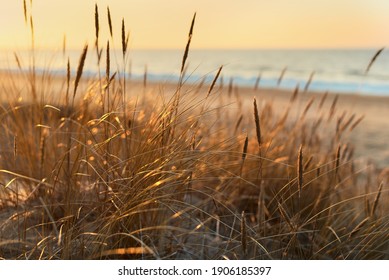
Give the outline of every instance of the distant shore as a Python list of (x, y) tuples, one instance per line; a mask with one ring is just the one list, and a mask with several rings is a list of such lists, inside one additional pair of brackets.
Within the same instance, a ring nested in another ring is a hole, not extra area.
[[(209, 84), (218, 68), (223, 64), (223, 70), (220, 78), (227, 87), (231, 83), (244, 87), (253, 87), (258, 83), (261, 87), (271, 88), (278, 87), (292, 91), (298, 83), (302, 89), (309, 83), (309, 90), (319, 91), (342, 92), (342, 93), (353, 92), (365, 95), (389, 96), (389, 64), (386, 52), (382, 53), (374, 63), (368, 73), (365, 72), (367, 65), (377, 50), (373, 49), (277, 49), (273, 50), (259, 49), (191, 49), (188, 58), (187, 81), (195, 84), (205, 79)], [(152, 50), (130, 49), (128, 54), (126, 71), (132, 78), (141, 79), (146, 71), (149, 81), (178, 81), (183, 49), (179, 49)], [(49, 72), (66, 75), (66, 66), (69, 58), (71, 69), (74, 75), (80, 55), (80, 49), (68, 49), (65, 55), (57, 50), (41, 49), (37, 48), (35, 52), (36, 57), (35, 66), (37, 73)], [(21, 65), (16, 62), (14, 55), (15, 50), (5, 50), (0, 53), (0, 64), (14, 71), (18, 71), (20, 66), (26, 70), (32, 54), (30, 50), (16, 51)], [(84, 69), (84, 75), (98, 75), (97, 57), (94, 51), (87, 54)], [(122, 71), (122, 50), (111, 49), (111, 67), (119, 66)], [(102, 62), (99, 70), (104, 70), (106, 64)]]

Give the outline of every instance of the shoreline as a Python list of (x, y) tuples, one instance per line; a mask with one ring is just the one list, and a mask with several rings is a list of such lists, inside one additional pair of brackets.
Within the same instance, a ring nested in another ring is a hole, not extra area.
[[(389, 89), (384, 91), (380, 90), (375, 91), (371, 90), (364, 90), (363, 87), (367, 86), (362, 83), (357, 87), (360, 89), (354, 91), (349, 89), (339, 90), (334, 90), (323, 88), (318, 88), (314, 86), (314, 83), (328, 83), (328, 81), (314, 80), (307, 91), (317, 94), (328, 92), (335, 94), (357, 96), (378, 97), (389, 98)], [(301, 90), (303, 89), (307, 81), (290, 80), (285, 78), (281, 83), (288, 83), (289, 85), (277, 85), (277, 78), (262, 78), (259, 84), (259, 88), (268, 90), (287, 91), (293, 91), (298, 84)], [(147, 72), (147, 81), (152, 84), (167, 83), (176, 84), (179, 80), (179, 73), (159, 73)], [(225, 77), (224, 86), (228, 87), (231, 79), (233, 81), (233, 85), (242, 88), (255, 90), (256, 82), (256, 77), (245, 78), (241, 77)], [(200, 74), (197, 75), (192, 73), (189, 77), (185, 77), (188, 79), (188, 84), (196, 85), (202, 82), (209, 84), (212, 82), (215, 73), (208, 73), (204, 75)], [(12, 69), (12, 70), (0, 68), (0, 76), (5, 74), (12, 75), (27, 74), (29, 70)], [(127, 79), (139, 83), (143, 82), (145, 73), (133, 73), (129, 72), (126, 76)], [(66, 76), (66, 70), (52, 69), (50, 71), (51, 76), (59, 78)], [(88, 79), (92, 79), (98, 76), (98, 72), (85, 69), (84, 70), (83, 76)], [(47, 73), (47, 69), (36, 69), (36, 74), (41, 75)], [(75, 76), (75, 69), (71, 69), (72, 76)], [(100, 71), (104, 71), (104, 67), (102, 67)], [(218, 82), (220, 84), (220, 77)], [(235, 82), (238, 80), (242, 82)], [(334, 84), (338, 84), (335, 81)]]

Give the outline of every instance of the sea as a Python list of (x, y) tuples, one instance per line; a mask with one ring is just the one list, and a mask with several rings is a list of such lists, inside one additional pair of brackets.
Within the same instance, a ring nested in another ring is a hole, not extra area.
[[(221, 83), (245, 87), (279, 88), (284, 89), (304, 88), (308, 86), (309, 90), (315, 92), (325, 92), (382, 96), (389, 96), (389, 51), (384, 50), (376, 59), (370, 69), (366, 71), (371, 60), (377, 52), (378, 49), (271, 49), (227, 50), (221, 49), (201, 50), (197, 49), (189, 51), (184, 81), (188, 83), (211, 82), (220, 67), (223, 66), (219, 81)], [(147, 81), (160, 82), (177, 82), (179, 78), (183, 54), (183, 50), (129, 50), (126, 56), (126, 73), (131, 79), (143, 80), (146, 74)], [(34, 50), (36, 72), (49, 71), (56, 74), (65, 74), (67, 61), (69, 59), (72, 71), (76, 71), (81, 50), (63, 51)], [(97, 54), (95, 49), (90, 47), (84, 69), (86, 75), (97, 75), (99, 71), (105, 74), (106, 54), (102, 52), (100, 68), (97, 64)], [(0, 51), (0, 70), (19, 71), (14, 52)], [(111, 52), (111, 74), (117, 69), (123, 73), (123, 55), (121, 50)], [(32, 51), (16, 51), (22, 71), (31, 68), (32, 56)]]

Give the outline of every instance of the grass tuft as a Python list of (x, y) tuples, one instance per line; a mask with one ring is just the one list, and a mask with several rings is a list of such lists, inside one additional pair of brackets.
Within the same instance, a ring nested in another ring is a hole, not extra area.
[[(353, 141), (347, 135), (364, 119), (353, 112), (340, 112), (342, 99), (330, 93), (323, 94), (317, 105), (309, 92), (300, 94), (297, 86), (284, 105), (268, 98), (258, 90), (259, 78), (254, 89), (261, 102), (246, 97), (229, 76), (229, 86), (223, 87), (220, 67), (209, 86), (204, 80), (196, 85), (187, 84), (184, 79), (196, 15), (192, 20), (180, 70), (181, 78), (177, 84), (154, 84), (147, 80), (147, 67), (142, 82), (127, 78), (129, 34), (122, 19), (121, 49), (123, 62), (112, 61), (114, 45), (111, 14), (107, 7), (109, 35), (99, 34), (98, 9), (95, 5), (95, 38), (107, 41), (105, 74), (100, 76), (100, 63), (96, 63), (96, 74), (82, 80), (89, 44), (83, 47), (74, 78), (68, 58), (63, 77), (47, 69), (41, 72), (35, 70), (34, 43), (32, 45), (30, 65), (14, 53), (19, 71), (11, 74), (0, 74), (5, 94), (1, 96), (0, 117), (2, 144), (0, 157), (0, 259), (275, 259), (388, 259), (388, 190), (387, 169), (379, 170), (372, 165), (367, 168), (354, 158)], [(100, 59), (103, 50), (98, 47), (95, 59)], [(313, 76), (313, 72), (304, 89), (308, 90)], [(286, 67), (279, 76), (280, 84), (286, 71)], [(221, 85), (213, 95), (218, 79)], [(24, 7), (25, 20), (29, 14)], [(74, 79), (74, 89), (69, 83)]]

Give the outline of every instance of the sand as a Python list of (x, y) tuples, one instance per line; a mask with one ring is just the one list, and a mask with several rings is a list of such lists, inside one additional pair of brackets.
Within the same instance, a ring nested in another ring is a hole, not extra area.
[[(354, 121), (363, 115), (363, 119), (343, 140), (354, 145), (356, 159), (362, 163), (374, 162), (379, 168), (383, 168), (389, 165), (389, 97), (370, 96), (353, 94), (339, 94), (329, 93), (323, 106), (328, 112), (336, 95), (338, 95), (338, 100), (336, 104), (335, 124), (337, 118), (342, 116), (346, 111), (345, 119), (355, 113)], [(262, 89), (255, 92), (249, 89), (242, 89), (241, 94), (246, 99), (252, 99), (252, 95), (267, 101), (271, 100), (275, 104), (286, 107), (289, 102), (292, 93), (290, 91)], [(303, 110), (308, 101), (314, 96), (315, 100), (310, 110), (311, 116), (318, 113), (318, 109), (323, 93), (300, 93), (300, 100), (301, 104), (300, 108), (296, 108), (296, 110)]]
[[(343, 139), (345, 143), (349, 142), (355, 147), (355, 157), (359, 163), (364, 164), (375, 163), (379, 169), (389, 167), (389, 97), (383, 97), (354, 94), (343, 94), (329, 93), (323, 106), (324, 110), (320, 111), (318, 109), (323, 93), (313, 92), (300, 92), (296, 106), (293, 106), (292, 117), (302, 111), (309, 100), (314, 96), (315, 99), (307, 117), (313, 117), (314, 114), (322, 114), (319, 112), (328, 112), (335, 97), (338, 96), (334, 123), (345, 112), (346, 119), (355, 113), (355, 120), (364, 115), (364, 118), (360, 124)], [(238, 94), (245, 109), (252, 110), (252, 105), (253, 97), (257, 97), (258, 103), (265, 102), (273, 102), (274, 108), (278, 108), (280, 115), (289, 104), (293, 91), (277, 89), (265, 89), (259, 87), (256, 91), (252, 88), (245, 88), (241, 87), (230, 96), (232, 96), (228, 101), (228, 89), (226, 85), (222, 90), (216, 85), (214, 94), (224, 95), (226, 100), (231, 103), (231, 109), (238, 107), (236, 97)], [(146, 90), (142, 81), (131, 81), (127, 88), (130, 96), (135, 96), (139, 94), (157, 95), (174, 93), (177, 85), (169, 83), (147, 83)], [(25, 90), (28, 86), (18, 83), (20, 76), (4, 72), (0, 72), (0, 85), (2, 93), (15, 90), (9, 87), (14, 87), (10, 81), (14, 81), (14, 85)], [(65, 78), (53, 76), (50, 80), (50, 86), (46, 85), (46, 91), (50, 89), (54, 92), (63, 91)], [(197, 85), (186, 85), (184, 91), (194, 91), (198, 90)], [(208, 86), (204, 86), (204, 88), (199, 91), (199, 95), (207, 93)], [(80, 92), (88, 87), (84, 80), (84, 84), (80, 86)], [(3, 93), (0, 101), (3, 103), (8, 101)]]
[[(293, 108), (291, 116), (296, 116), (303, 111), (306, 105), (313, 96), (314, 102), (311, 107), (307, 116), (313, 118), (315, 114), (319, 114), (330, 111), (331, 106), (335, 97), (338, 96), (333, 122), (335, 126), (338, 118), (345, 114), (345, 121), (355, 113), (354, 122), (359, 118), (363, 116), (363, 120), (351, 131), (347, 130), (342, 140), (342, 144), (350, 143), (355, 149), (354, 157), (359, 164), (366, 165), (373, 163), (381, 169), (389, 166), (389, 97), (381, 96), (371, 96), (352, 93), (328, 93), (323, 106), (323, 110), (319, 112), (318, 108), (324, 93), (316, 92), (304, 92), (300, 91), (297, 103)], [(251, 112), (252, 108), (253, 97), (256, 97), (258, 103), (263, 102), (272, 102), (275, 108), (279, 108), (279, 113), (282, 114), (289, 104), (293, 91), (289, 90), (257, 88), (257, 89), (240, 87), (237, 92), (231, 93), (232, 97), (230, 100), (232, 108), (237, 108), (237, 104), (236, 93), (241, 98), (244, 108)], [(153, 83), (147, 83), (147, 91), (151, 94), (162, 92), (174, 92), (176, 85), (165, 83), (161, 84)], [(143, 83), (133, 83), (132, 94), (134, 94), (143, 87)], [(228, 90), (226, 86), (223, 90), (216, 87), (216, 94), (224, 94), (228, 100)], [(192, 86), (188, 85), (184, 90), (188, 90), (196, 91), (196, 85)], [(206, 86), (200, 92), (207, 92), (208, 86)], [(325, 120), (329, 115), (325, 115)], [(324, 134), (328, 132), (323, 131)]]

